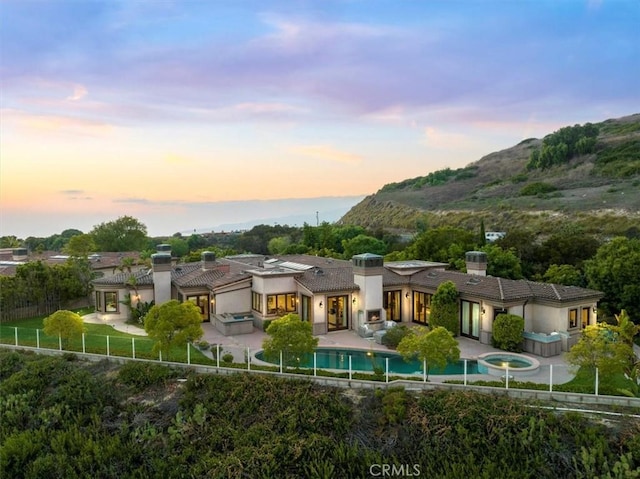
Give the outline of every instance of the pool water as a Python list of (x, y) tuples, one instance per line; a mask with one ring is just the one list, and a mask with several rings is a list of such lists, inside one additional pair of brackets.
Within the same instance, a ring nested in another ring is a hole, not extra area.
[[(316, 352), (316, 368), (321, 369), (328, 369), (349, 370), (349, 356), (351, 356), (351, 367), (353, 371), (374, 372), (374, 367), (379, 368), (384, 372), (386, 367), (386, 358), (389, 358), (389, 373), (400, 374), (423, 374), (423, 365), (421, 361), (415, 360), (406, 363), (398, 353), (366, 350), (331, 348), (318, 348)], [(443, 369), (429, 367), (429, 374), (451, 375), (464, 374), (464, 359), (454, 363), (450, 363)], [(467, 374), (478, 374), (476, 360), (467, 360)], [(301, 367), (313, 368), (313, 354), (302, 358)], [(262, 361), (269, 362), (264, 357), (264, 351), (256, 353), (256, 358)], [(279, 361), (271, 362), (273, 364), (279, 364)]]

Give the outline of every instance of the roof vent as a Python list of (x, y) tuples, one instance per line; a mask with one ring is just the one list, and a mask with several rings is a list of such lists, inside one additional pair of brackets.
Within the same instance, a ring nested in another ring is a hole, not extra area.
[(314, 273), (316, 276), (320, 276), (324, 275), (324, 271), (322, 269), (318, 268), (316, 269), (315, 269)]

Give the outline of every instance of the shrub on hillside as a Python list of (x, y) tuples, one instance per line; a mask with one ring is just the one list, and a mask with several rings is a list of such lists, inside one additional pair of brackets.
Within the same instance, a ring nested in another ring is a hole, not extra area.
[(508, 351), (515, 352), (521, 352), (523, 339), (524, 325), (524, 318), (511, 314), (499, 314), (494, 321), (493, 326), (492, 345), (497, 348)]
[(556, 187), (547, 183), (541, 182), (535, 182), (527, 185), (523, 187), (520, 191), (520, 196), (532, 196), (545, 194), (554, 192), (558, 189)]

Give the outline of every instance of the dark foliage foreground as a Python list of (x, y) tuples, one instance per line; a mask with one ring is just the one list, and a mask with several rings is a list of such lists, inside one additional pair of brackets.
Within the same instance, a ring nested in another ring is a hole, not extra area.
[(434, 392), (415, 395), (400, 389), (374, 392), (330, 389), (303, 380), (290, 381), (240, 373), (232, 376), (192, 375), (160, 366), (134, 362), (121, 367), (107, 361), (91, 364), (76, 361), (73, 356), (51, 357), (0, 351), (0, 477), (185, 478), (195, 477), (282, 478), (380, 477), (383, 471), (408, 477), (513, 478), (556, 478), (637, 477), (640, 464), (640, 421), (627, 418), (615, 424), (604, 424), (576, 414), (554, 414), (508, 398), (466, 393)]

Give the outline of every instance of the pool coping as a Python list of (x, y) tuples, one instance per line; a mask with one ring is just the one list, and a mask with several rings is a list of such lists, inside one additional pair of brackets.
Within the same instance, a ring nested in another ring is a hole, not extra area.
[[(512, 352), (502, 351), (504, 352), (490, 352), (481, 354), (476, 357), (478, 364), (479, 371), (486, 369), (486, 374), (494, 376), (506, 376), (508, 371), (509, 377), (524, 377), (536, 375), (539, 371), (540, 367), (540, 361), (528, 355)], [(531, 363), (532, 365), (520, 368), (509, 368), (504, 366), (492, 364), (485, 359), (492, 356), (497, 357), (512, 357), (525, 360)]]

